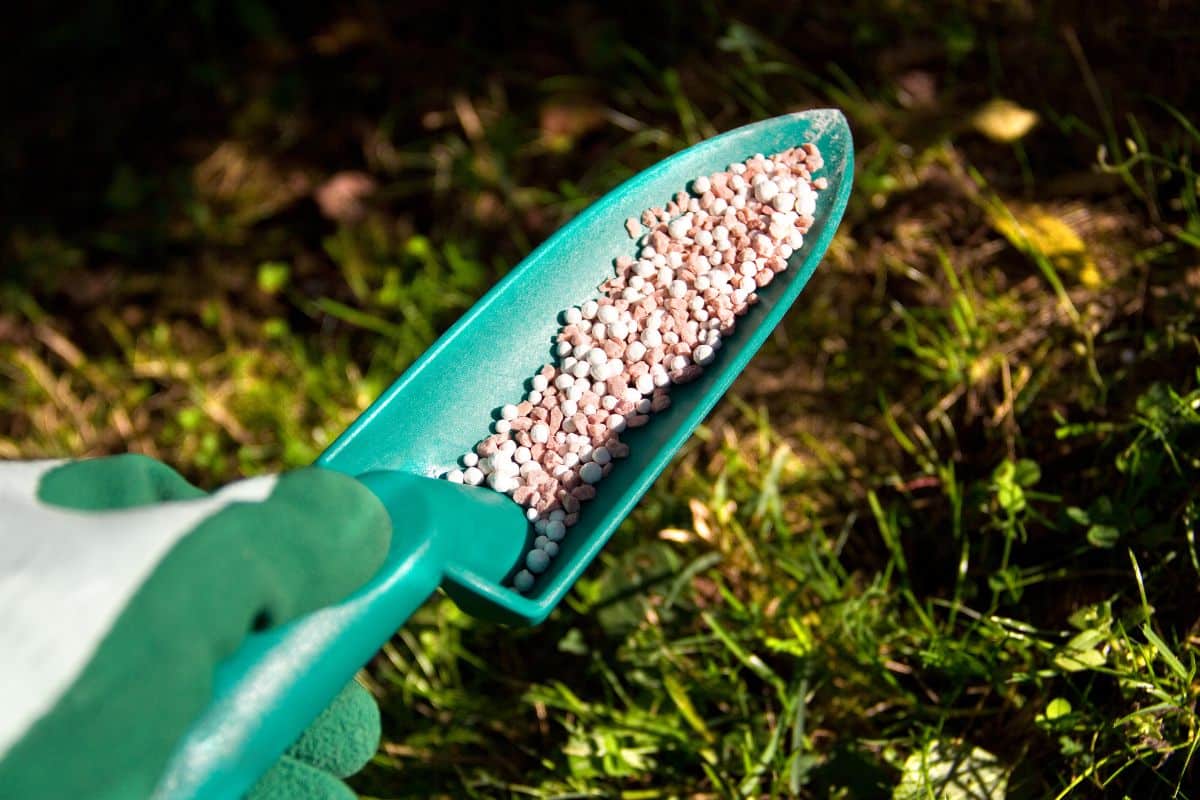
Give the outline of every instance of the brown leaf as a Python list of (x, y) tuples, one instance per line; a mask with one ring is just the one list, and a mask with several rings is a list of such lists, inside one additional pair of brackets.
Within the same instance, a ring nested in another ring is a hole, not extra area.
[(365, 200), (377, 189), (376, 181), (367, 174), (359, 171), (343, 171), (334, 174), (314, 190), (314, 198), (323, 215), (332, 220), (345, 223), (353, 222), (362, 218), (366, 210)]
[(566, 150), (579, 138), (604, 124), (605, 116), (601, 107), (595, 105), (571, 103), (551, 103), (542, 107), (540, 111), (539, 125), (543, 141), (550, 147), (557, 150)]
[(1039, 115), (1034, 111), (1025, 108), (1007, 99), (997, 98), (990, 101), (976, 111), (971, 118), (971, 125), (980, 133), (995, 141), (1002, 142), (1015, 142), (1026, 136), (1039, 120)]

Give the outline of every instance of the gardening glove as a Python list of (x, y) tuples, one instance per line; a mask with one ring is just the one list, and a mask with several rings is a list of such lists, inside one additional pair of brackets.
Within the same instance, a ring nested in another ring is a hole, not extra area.
[[(379, 500), (353, 478), (315, 468), (240, 481), (209, 496), (152, 458), (131, 455), (77, 462), (40, 461), (0, 464), (0, 796), (32, 800), (70, 797), (130, 800), (149, 797), (178, 739), (210, 699), (215, 665), (233, 653), (249, 632), (274, 626), (342, 598), (370, 578), (383, 561), (390, 536), (390, 521)], [(255, 790), (265, 797), (314, 798), (353, 797), (331, 776), (350, 774), (373, 753), (378, 737), (378, 713), (361, 690), (347, 689)]]

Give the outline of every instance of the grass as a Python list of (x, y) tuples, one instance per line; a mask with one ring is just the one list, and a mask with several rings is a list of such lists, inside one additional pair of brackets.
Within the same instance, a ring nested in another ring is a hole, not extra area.
[[(1193, 798), (1197, 790), (1200, 545), (1200, 351), (1196, 100), (1181, 69), (1186, 13), (1170, 4), (1079, 19), (1024, 3), (863, 3), (798, 11), (754, 4), (660, 4), (653, 25), (575, 4), (558, 20), (515, 20), (485, 5), (464, 16), (434, 16), (439, 36), (418, 35), (420, 20), (369, 4), (344, 13), (298, 5), (287, 19), (254, 2), (237, 2), (234, 30), (218, 37), (203, 3), (173, 17), (151, 12), (126, 31), (86, 18), (30, 36), (29, 75), (60, 57), (53, 43), (72, 40), (79, 65), (103, 52), (96, 28), (138, 39), (142, 63), (188, 66), (131, 124), (126, 106), (144, 85), (144, 69), (115, 65), (100, 78), (82, 71), (44, 98), (55, 129), (32, 116), (2, 133), (14, 176), (0, 192), (6, 211), (0, 314), (0, 456), (87, 455), (135, 449), (169, 460), (202, 485), (307, 463), (496, 278), (571, 215), (620, 180), (685, 144), (758, 117), (829, 103), (847, 111), (859, 146), (855, 196), (828, 258), (785, 323), (550, 621), (531, 631), (475, 623), (446, 600), (430, 603), (378, 653), (363, 675), (385, 713), (385, 744), (355, 785), (365, 797)], [(345, 172), (365, 173), (375, 190), (359, 207), (322, 208), (317, 190)], [(1141, 62), (1122, 56), (1129, 40), (1146, 41)], [(1022, 112), (1015, 121), (977, 110)]]

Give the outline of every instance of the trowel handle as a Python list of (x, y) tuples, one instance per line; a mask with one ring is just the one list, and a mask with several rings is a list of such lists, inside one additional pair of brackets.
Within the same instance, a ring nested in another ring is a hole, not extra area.
[[(182, 798), (240, 798), (252, 787), (372, 656), (438, 587), (449, 565), (459, 563), (456, 554), (476, 554), (471, 561), (500, 571), (497, 582), (519, 557), (524, 544), (524, 520), (515, 504), (495, 493), (398, 472), (377, 472), (358, 477), (383, 501), (392, 519), (393, 537), (388, 556), (377, 574), (350, 598), (273, 630), (251, 635), (231, 658), (218, 666), (212, 701), (181, 742), (155, 794), (156, 800)], [(505, 536), (480, 536), (476, 525)], [(505, 546), (488, 549), (482, 540), (494, 540)]]

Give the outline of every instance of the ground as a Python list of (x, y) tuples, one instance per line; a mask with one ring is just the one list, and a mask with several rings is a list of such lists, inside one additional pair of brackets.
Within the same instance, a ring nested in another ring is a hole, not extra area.
[(141, 451), (167, 460), (203, 486), (307, 463), (498, 277), (573, 214), (626, 177), (687, 144), (751, 120), (806, 107), (838, 106), (849, 116), (859, 150), (855, 194), (833, 247), (788, 319), (547, 624), (516, 631), (470, 621), (446, 600), (431, 603), (384, 647), (362, 675), (385, 711), (385, 743), (355, 785), (366, 797), (1196, 797), (1200, 559), (1194, 537), (1200, 512), (1200, 207), (1194, 163), (1200, 144), (1188, 41), (1197, 20), (1185, 3), (938, 2), (565, 4), (537, 15), (502, 4), (287, 6), (240, 0), (152, 7), (132, 16), (102, 2), (62, 19), (19, 18), (9, 27), (10, 123), (1, 131), (0, 458)]

